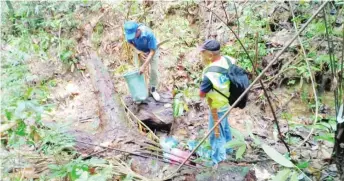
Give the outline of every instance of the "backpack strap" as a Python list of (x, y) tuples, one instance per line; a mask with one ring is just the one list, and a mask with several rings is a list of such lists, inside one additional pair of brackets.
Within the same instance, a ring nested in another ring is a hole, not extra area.
[(226, 98), (229, 99), (229, 97), (228, 97), (224, 94), (215, 88), (213, 87), (211, 88), (221, 95)]
[(222, 67), (216, 66), (211, 66), (207, 68), (206, 72), (214, 72), (222, 74), (227, 74), (228, 70)]
[[(226, 75), (228, 72), (228, 70), (222, 67), (216, 66), (211, 66), (205, 71), (208, 72), (214, 72)], [(228, 97), (224, 94), (215, 88), (213, 87), (211, 88), (214, 90), (224, 97), (228, 99), (230, 98)], [(231, 66), (232, 64), (230, 60), (227, 56), (224, 56), (225, 60), (226, 59), (228, 66)]]
[(229, 67), (233, 64), (232, 63), (229, 56), (223, 56), (226, 60)]
[[(210, 67), (205, 71), (208, 72), (214, 72), (223, 74), (227, 74), (228, 72), (228, 70), (222, 67), (216, 66), (212, 66)], [(229, 68), (232, 64), (228, 56), (223, 56), (227, 62)]]

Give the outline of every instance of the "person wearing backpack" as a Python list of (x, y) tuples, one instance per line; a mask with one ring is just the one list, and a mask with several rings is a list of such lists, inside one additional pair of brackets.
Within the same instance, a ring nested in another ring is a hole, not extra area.
[[(202, 75), (202, 80), (200, 88), (200, 98), (206, 98), (209, 108), (209, 129), (211, 129), (218, 120), (225, 114), (229, 107), (229, 105), (233, 103), (248, 86), (248, 77), (242, 69), (234, 65), (236, 61), (232, 58), (225, 56), (221, 56), (220, 51), (220, 43), (215, 40), (207, 40), (200, 48), (201, 55), (203, 63), (206, 65)], [(217, 164), (226, 159), (226, 155), (233, 152), (231, 148), (226, 149), (225, 147), (226, 143), (232, 140), (232, 137), (228, 120), (226, 116), (210, 135), (209, 139), (212, 149), (212, 153), (211, 158), (214, 164)], [(247, 96), (236, 106), (242, 108), (246, 105)]]

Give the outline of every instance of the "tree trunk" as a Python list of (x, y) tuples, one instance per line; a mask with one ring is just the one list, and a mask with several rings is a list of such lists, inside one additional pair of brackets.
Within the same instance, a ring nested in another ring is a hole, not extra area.
[(337, 117), (337, 129), (335, 133), (335, 137), (334, 154), (333, 154), (335, 162), (337, 166), (338, 171), (340, 175), (340, 180), (344, 180), (344, 113), (343, 108), (344, 110), (344, 105), (343, 103), (340, 107)]

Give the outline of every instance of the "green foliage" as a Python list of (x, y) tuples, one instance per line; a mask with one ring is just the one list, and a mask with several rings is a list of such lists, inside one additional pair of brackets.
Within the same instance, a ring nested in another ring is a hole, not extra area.
[[(141, 7), (138, 1), (136, 0), (132, 0), (134, 1), (121, 1), (120, 3), (116, 4), (115, 9), (116, 10), (120, 12), (125, 15), (136, 15), (141, 12), (142, 12), (143, 9)], [(128, 17), (129, 19), (127, 20), (132, 20), (134, 19), (130, 19), (130, 17)]]
[(0, 100), (3, 107), (1, 110), (1, 114), (6, 116), (8, 122), (16, 122), (16, 126), (8, 131), (9, 140), (8, 141), (8, 146), (18, 148), (24, 144), (33, 144), (34, 141), (33, 134), (37, 129), (40, 124), (41, 116), (45, 108), (42, 104), (47, 98), (46, 87), (44, 84), (32, 85), (27, 83), (30, 79), (29, 71), (24, 63), (27, 59), (27, 55), (23, 52), (14, 49), (10, 52), (3, 53), (1, 59), (2, 67), (1, 74), (2, 78), (1, 87), (2, 95), (5, 98)]
[(279, 171), (276, 176), (271, 180), (273, 181), (286, 181), (288, 178), (291, 171), (290, 169), (285, 169), (280, 171)]
[(303, 162), (299, 162), (296, 166), (300, 169), (304, 169), (308, 167), (309, 166), (309, 162), (305, 161)]
[(290, 168), (295, 167), (295, 166), (291, 161), (286, 158), (273, 148), (265, 144), (262, 144), (262, 147), (266, 154), (272, 159), (276, 162), (285, 167), (289, 167)]
[(52, 173), (52, 178), (64, 178), (67, 176), (73, 181), (79, 178), (80, 177), (82, 172), (80, 171), (88, 171), (88, 166), (85, 162), (80, 159), (75, 159), (77, 160), (72, 160), (72, 161), (64, 165), (59, 166), (57, 165), (49, 165), (49, 167), (51, 170), (53, 174)]
[(174, 117), (179, 117), (183, 115), (184, 111), (184, 110), (188, 110), (187, 104), (185, 104), (185, 103), (182, 99), (183, 94), (181, 93), (177, 94), (174, 98), (173, 103), (173, 113)]
[(231, 132), (232, 134), (235, 138), (226, 144), (225, 148), (232, 148), (237, 149), (236, 154), (236, 159), (242, 159), (247, 147), (246, 142), (244, 139), (244, 137), (241, 132), (233, 128), (231, 128)]
[[(37, 75), (31, 75), (27, 65), (28, 61), (41, 60), (49, 61), (53, 57), (57, 57), (67, 64), (75, 63), (78, 61), (75, 56), (76, 41), (72, 38), (70, 32), (74, 32), (79, 25), (80, 21), (75, 17), (76, 13), (76, 6), (82, 4), (78, 2), (12, 2), (14, 9), (14, 14), (8, 11), (2, 12), (2, 30), (1, 38), (4, 43), (6, 50), (1, 52), (1, 92), (2, 96), (1, 103), (2, 107), (1, 112), (2, 117), (7, 119), (2, 120), (4, 124), (15, 123), (15, 125), (6, 132), (7, 136), (0, 144), (12, 150), (20, 149), (24, 145), (33, 146), (37, 152), (49, 156), (54, 155), (54, 158), (65, 157), (73, 157), (76, 153), (72, 147), (74, 146), (74, 139), (59, 127), (55, 127), (48, 129), (41, 124), (41, 116), (44, 111), (49, 111), (51, 107), (48, 101), (49, 87), (55, 87), (56, 83), (55, 79), (39, 81)], [(75, 181), (78, 175), (85, 177), (85, 166), (80, 161), (73, 161), (65, 167), (61, 168), (62, 172), (56, 173), (62, 177), (67, 168), (68, 176)], [(101, 181), (111, 177), (98, 175)], [(91, 178), (96, 178), (95, 175), (87, 175)], [(100, 26), (97, 31), (101, 32)], [(76, 173), (82, 171), (81, 175)], [(109, 171), (106, 175), (111, 175)], [(90, 5), (95, 4), (91, 1)]]
[[(269, 53), (266, 47), (266, 42), (260, 38), (264, 35), (269, 35), (271, 31), (270, 32), (269, 25), (269, 20), (264, 11), (257, 11), (263, 7), (259, 5), (253, 5), (249, 6), (243, 10), (243, 14), (240, 16), (239, 20), (240, 28), (239, 37), (242, 43), (245, 47), (249, 54), (249, 56), (247, 55), (238, 41), (235, 41), (233, 45), (223, 47), (221, 50), (222, 54), (228, 55), (238, 60), (238, 64), (242, 67), (250, 72), (254, 71), (253, 70), (252, 63), (250, 62), (249, 57), (250, 57), (253, 62), (255, 62), (255, 55), (256, 39), (254, 36), (257, 32), (259, 36), (258, 43), (258, 60), (257, 65), (261, 64), (260, 63), (261, 57), (265, 56)], [(258, 66), (258, 71), (260, 69)]]
[[(9, 13), (5, 14), (8, 18), (2, 20), (5, 25), (4, 28), (8, 31), (3, 31), (2, 38), (4, 40), (9, 44), (15, 47), (18, 47), (20, 51), (31, 54), (35, 54), (39, 56), (43, 59), (47, 59), (51, 56), (57, 56), (58, 54), (61, 60), (66, 63), (77, 62), (74, 56), (75, 53), (76, 41), (65, 34), (74, 31), (78, 27), (80, 23), (76, 17), (75, 19), (76, 6), (80, 3), (67, 1), (65, 2), (13, 2), (13, 6), (16, 7), (14, 11), (15, 12), (14, 16)], [(56, 54), (49, 55), (50, 49), (57, 49)]]
[(198, 89), (199, 88), (194, 87), (193, 88), (191, 84), (188, 84), (186, 88), (175, 89), (174, 92), (176, 95), (174, 96), (173, 105), (173, 112), (175, 117), (179, 117), (179, 116), (183, 115), (184, 111), (189, 111), (189, 109), (188, 105), (192, 103), (192, 102), (196, 102), (200, 100)]
[(298, 173), (295, 171), (294, 170), (290, 178), (290, 181), (299, 181), (298, 177)]
[(313, 137), (316, 139), (314, 140), (323, 140), (333, 143), (335, 142), (334, 135), (333, 133), (325, 133), (327, 134), (320, 133), (320, 135), (318, 136)]
[(54, 127), (53, 129), (49, 130), (39, 129), (38, 132), (39, 136), (40, 134), (41, 139), (38, 143), (39, 147), (38, 151), (41, 151), (46, 154), (56, 154), (60, 152), (65, 149), (69, 150), (73, 150), (74, 142), (74, 138), (68, 134), (64, 134), (65, 125), (61, 127)]
[(240, 38), (243, 37), (247, 37), (247, 35), (255, 35), (253, 34), (258, 33), (261, 35), (266, 35), (270, 33), (269, 24), (269, 18), (264, 11), (259, 11), (264, 7), (260, 4), (252, 4), (252, 5), (245, 7), (241, 16), (239, 16), (240, 30)]
[[(249, 72), (253, 72), (252, 62), (251, 64), (250, 60), (245, 52), (239, 42), (234, 43), (236, 44), (230, 46), (226, 46), (221, 49), (221, 52), (226, 55), (228, 55), (238, 60), (238, 64), (243, 68), (249, 71)], [(253, 62), (255, 61), (255, 41), (253, 37), (249, 36), (247, 37), (241, 39), (241, 40), (249, 54)], [(262, 57), (267, 55), (267, 50), (264, 42), (263, 41), (258, 43), (258, 51), (259, 57)], [(260, 63), (259, 61), (258, 64)]]
[(96, 46), (93, 46), (97, 48), (100, 47), (102, 38), (102, 36), (104, 27), (102, 23), (97, 23), (97, 24), (94, 29), (94, 33), (92, 35), (91, 40), (94, 45)]
[(325, 35), (326, 31), (326, 28), (324, 22), (321, 20), (316, 23), (313, 23), (309, 25), (309, 27), (306, 32), (306, 36), (307, 38), (311, 38), (319, 36), (321, 36)]
[[(110, 165), (108, 165), (106, 161), (102, 159), (92, 158), (89, 160), (83, 161), (80, 156), (78, 159), (71, 160), (71, 161), (65, 164), (59, 165), (52, 164), (48, 166), (50, 168), (52, 173), (49, 178), (64, 178), (68, 177), (70, 180), (75, 181), (89, 180), (92, 181), (106, 181), (106, 180), (111, 178), (112, 176), (112, 169)], [(92, 174), (90, 173), (90, 169), (96, 167), (97, 167), (96, 172), (96, 174)]]
[(153, 30), (159, 40), (159, 41), (170, 40), (163, 46), (169, 49), (178, 50), (170, 52), (172, 54), (168, 58), (168, 60), (163, 61), (165, 67), (172, 67), (176, 66), (177, 61), (180, 55), (182, 55), (193, 50), (196, 43), (198, 41), (196, 37), (196, 32), (190, 25), (187, 19), (183, 17), (177, 16), (167, 16), (162, 23)]
[(241, 159), (244, 157), (242, 155), (245, 153), (246, 149), (246, 145), (243, 145), (239, 147), (236, 153), (236, 159)]
[(245, 142), (242, 142), (242, 140), (233, 140), (229, 142), (228, 142), (226, 146), (230, 148), (234, 148), (243, 146), (244, 144), (245, 146)]

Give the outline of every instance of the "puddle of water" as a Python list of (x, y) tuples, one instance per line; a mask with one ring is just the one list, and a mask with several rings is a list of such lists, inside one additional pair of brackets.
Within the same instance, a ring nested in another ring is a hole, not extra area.
[[(303, 86), (302, 91), (299, 91), (299, 87), (297, 86), (289, 86), (280, 88), (273, 91), (273, 92), (277, 97), (281, 103), (281, 105), (285, 104), (290, 98), (293, 93), (298, 93), (300, 97), (297, 97), (290, 101), (287, 107), (287, 112), (291, 114), (293, 117), (302, 118), (309, 118), (315, 115), (314, 110), (313, 113), (311, 109), (312, 103), (314, 108), (315, 106), (314, 97), (310, 98), (311, 103), (305, 102), (308, 100), (301, 100), (303, 99), (307, 99), (309, 98), (309, 94), (313, 94), (312, 86), (307, 84)], [(333, 92), (324, 92), (320, 97), (318, 94), (319, 100), (320, 98), (319, 105), (319, 113), (323, 112), (323, 110), (326, 114), (326, 117), (335, 115), (334, 107), (335, 109), (334, 97)]]

